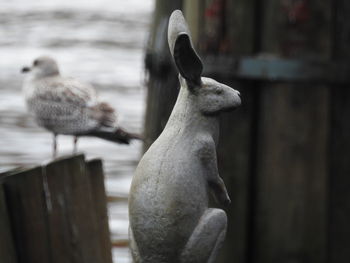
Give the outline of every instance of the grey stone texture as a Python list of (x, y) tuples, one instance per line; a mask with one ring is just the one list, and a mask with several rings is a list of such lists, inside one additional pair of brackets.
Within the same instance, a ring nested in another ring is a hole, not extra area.
[(212, 79), (201, 77), (203, 65), (193, 47), (187, 24), (180, 10), (176, 10), (172, 14), (169, 21), (168, 34), (169, 47), (180, 73), (179, 78), (181, 86), (178, 98), (164, 131), (143, 156), (135, 172), (130, 190), (129, 203), (131, 250), (135, 262), (151, 263), (191, 262), (195, 263), (214, 262), (218, 251), (224, 240), (227, 226), (227, 219), (226, 214), (222, 209), (208, 208), (208, 192), (212, 193), (219, 204), (227, 205), (231, 202), (223, 181), (218, 174), (216, 148), (219, 132), (219, 114), (223, 111), (235, 109), (241, 104), (239, 92), (227, 86)]

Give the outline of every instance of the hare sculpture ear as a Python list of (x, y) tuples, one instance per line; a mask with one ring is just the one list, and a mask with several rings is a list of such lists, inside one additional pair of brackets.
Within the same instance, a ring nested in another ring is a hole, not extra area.
[(201, 81), (201, 76), (203, 68), (203, 65), (193, 46), (188, 26), (180, 10), (175, 10), (171, 15), (169, 20), (168, 33), (168, 41), (170, 50), (180, 74), (189, 84), (196, 85), (200, 85)]

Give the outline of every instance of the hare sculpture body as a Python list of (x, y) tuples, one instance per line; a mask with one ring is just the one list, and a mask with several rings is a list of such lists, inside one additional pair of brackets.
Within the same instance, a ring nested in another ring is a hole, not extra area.
[(212, 192), (219, 203), (227, 206), (230, 201), (225, 185), (218, 173), (216, 155), (216, 148), (219, 132), (219, 123), (218, 116), (220, 112), (236, 108), (241, 104), (239, 92), (212, 79), (201, 77), (202, 69), (202, 64), (192, 45), (189, 30), (180, 10), (175, 10), (169, 19), (168, 38), (170, 49), (180, 73), (179, 77), (181, 86), (177, 101), (167, 124), (163, 132), (144, 155), (137, 168), (131, 186), (129, 201), (130, 229), (131, 248), (133, 256), (135, 262), (155, 263), (188, 262), (198, 263), (211, 262), (215, 260), (216, 254), (224, 239), (226, 231), (227, 220), (225, 212), (220, 209), (208, 208), (208, 190)]

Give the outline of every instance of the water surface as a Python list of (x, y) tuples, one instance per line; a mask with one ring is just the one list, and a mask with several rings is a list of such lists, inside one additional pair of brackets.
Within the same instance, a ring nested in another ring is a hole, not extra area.
[[(95, 86), (101, 99), (109, 103), (117, 109), (120, 126), (134, 132), (142, 132), (145, 101), (145, 90), (143, 82), (143, 51), (146, 41), (153, 4), (153, 0), (130, 0), (126, 1), (106, 0), (77, 1), (65, 0), (54, 1), (40, 0), (14, 0), (10, 1), (0, 0), (0, 165), (0, 172), (19, 166), (29, 166), (49, 161), (51, 154), (52, 135), (36, 125), (31, 117), (27, 114), (21, 91), (23, 77), (19, 72), (22, 65), (29, 65), (34, 58), (41, 55), (50, 55), (58, 61), (62, 75), (78, 78)], [(128, 220), (126, 199), (133, 171), (140, 157), (141, 142), (134, 142), (129, 146), (115, 144), (92, 138), (81, 138), (79, 142), (79, 151), (84, 152), (87, 158), (103, 158), (106, 177), (106, 187), (110, 197), (109, 210), (110, 224), (113, 242), (123, 244), (127, 237)], [(72, 138), (68, 136), (59, 136), (59, 156), (70, 154), (72, 150)], [(127, 249), (122, 246), (114, 248), (113, 253), (119, 263), (130, 261)]]

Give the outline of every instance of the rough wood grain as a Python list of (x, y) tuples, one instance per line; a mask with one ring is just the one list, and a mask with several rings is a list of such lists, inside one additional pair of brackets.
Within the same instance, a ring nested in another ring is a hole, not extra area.
[(99, 240), (97, 241), (101, 247), (100, 263), (112, 263), (112, 257), (111, 250), (112, 252), (110, 237), (110, 233), (109, 228), (107, 206), (107, 201), (104, 183), (104, 176), (102, 164), (101, 160), (92, 160), (87, 163), (88, 172), (91, 188), (93, 207), (97, 225), (98, 229), (98, 236)]
[[(329, 208), (330, 212), (329, 223), (329, 262), (344, 263), (349, 261), (350, 255), (350, 238), (349, 240), (350, 232), (349, 220), (350, 214), (350, 164), (349, 160), (350, 152), (350, 126), (349, 122), (350, 110), (350, 94), (349, 85), (343, 85), (332, 87), (332, 113), (331, 150), (330, 155), (331, 159), (330, 176), (330, 197)], [(338, 0), (334, 2), (335, 27), (333, 27), (334, 31), (334, 47), (333, 56), (335, 60), (344, 60), (349, 61), (350, 57), (350, 19), (349, 15), (350, 11), (350, 2), (345, 0)]]
[[(254, 142), (254, 122), (256, 111), (256, 91), (254, 82), (238, 82), (229, 78), (223, 78), (219, 75), (209, 76), (234, 88), (241, 92), (242, 104), (240, 108), (235, 112), (223, 114), (220, 120), (220, 134), (218, 152), (218, 161), (219, 173), (225, 182), (232, 202), (230, 206), (225, 210), (228, 217), (228, 227), (226, 237), (223, 248), (219, 252), (218, 262), (245, 262), (248, 260), (250, 251), (250, 218), (252, 215), (251, 193), (253, 165), (252, 164), (254, 152), (252, 146)], [(255, 7), (255, 1), (249, 0), (235, 0), (233, 1), (226, 1), (226, 8), (225, 13), (226, 40), (230, 47), (226, 51), (231, 55), (252, 55), (256, 48)], [(203, 35), (203, 25), (199, 25), (202, 36), (205, 39)], [(202, 13), (202, 19), (205, 19)]]
[(16, 248), (16, 251), (19, 263), (52, 262), (51, 247), (50, 238), (47, 231), (48, 224), (47, 219), (46, 204), (42, 176), (42, 168), (38, 167), (25, 171), (7, 176), (4, 181), (4, 185), (8, 210), (13, 231), (13, 236)]
[(166, 124), (176, 100), (179, 88), (178, 75), (171, 58), (167, 40), (167, 31), (168, 19), (172, 11), (181, 8), (182, 4), (182, 0), (170, 1), (156, 0), (155, 9), (150, 38), (147, 53), (150, 55), (146, 57), (146, 68), (149, 74), (148, 79), (147, 107), (146, 108), (144, 135), (145, 133), (144, 150), (145, 152), (151, 144), (152, 144), (162, 131)]
[(3, 186), (4, 185), (0, 184), (0, 261), (3, 263), (17, 263), (17, 261), (14, 243), (13, 241), (11, 225), (9, 219), (8, 211), (7, 207), (4, 193)]
[[(268, 262), (325, 262), (327, 257), (327, 207), (328, 193), (327, 189), (328, 175), (329, 88), (321, 85), (312, 85), (280, 84), (265, 84), (262, 89), (259, 114), (257, 176), (257, 195), (255, 201), (256, 205), (253, 256), (253, 262), (261, 263)], [(291, 58), (318, 56), (320, 58), (329, 58), (330, 51), (329, 46), (330, 38), (329, 31), (323, 30), (330, 27), (330, 17), (331, 7), (329, 2), (319, 1), (283, 1), (271, 0), (265, 2), (262, 41), (263, 52), (267, 52)], [(304, 5), (300, 10), (299, 4)]]
[(259, 133), (257, 181), (257, 195), (256, 199), (257, 207), (255, 222), (256, 222), (254, 262), (325, 262), (327, 238), (326, 232), (327, 214), (327, 168), (328, 106), (328, 89), (324, 87), (295, 87), (287, 84), (266, 86), (262, 95), (261, 116)]
[(48, 229), (51, 237), (52, 255), (52, 263), (59, 263), (64, 262), (71, 263), (91, 263), (100, 261), (101, 249), (99, 242), (98, 227), (95, 218), (89, 178), (87, 174), (83, 155), (72, 158), (57, 160), (47, 165), (44, 176), (44, 181), (48, 206)]
[(220, 136), (218, 150), (218, 161), (219, 173), (226, 185), (231, 199), (231, 205), (225, 210), (228, 217), (228, 228), (224, 245), (220, 252), (218, 262), (246, 262), (249, 242), (250, 212), (251, 178), (251, 171), (252, 151), (251, 153), (252, 124), (254, 112), (254, 102), (253, 89), (250, 83), (238, 84), (232, 80), (225, 83), (240, 91), (244, 101), (240, 108), (235, 112), (223, 114), (220, 120)]
[(350, 151), (350, 127), (349, 123), (350, 109), (349, 100), (350, 102), (350, 91), (348, 86), (338, 86), (333, 89), (332, 125), (331, 150), (331, 154), (330, 185), (330, 200), (329, 207), (330, 211), (329, 220), (329, 250), (330, 254), (329, 256), (330, 262), (344, 263), (349, 261), (350, 256), (350, 239), (349, 241), (350, 231), (349, 221), (350, 215), (350, 177), (350, 165), (349, 161)]
[[(27, 170), (17, 171), (11, 171), (1, 175), (0, 194), (0, 262), (9, 263), (35, 263), (39, 262), (50, 263), (111, 263), (112, 259), (108, 225), (105, 190), (104, 186), (102, 164), (100, 160), (95, 160), (86, 164), (83, 154), (76, 156), (58, 159), (46, 165)], [(2, 191), (4, 189), (6, 199)]]

